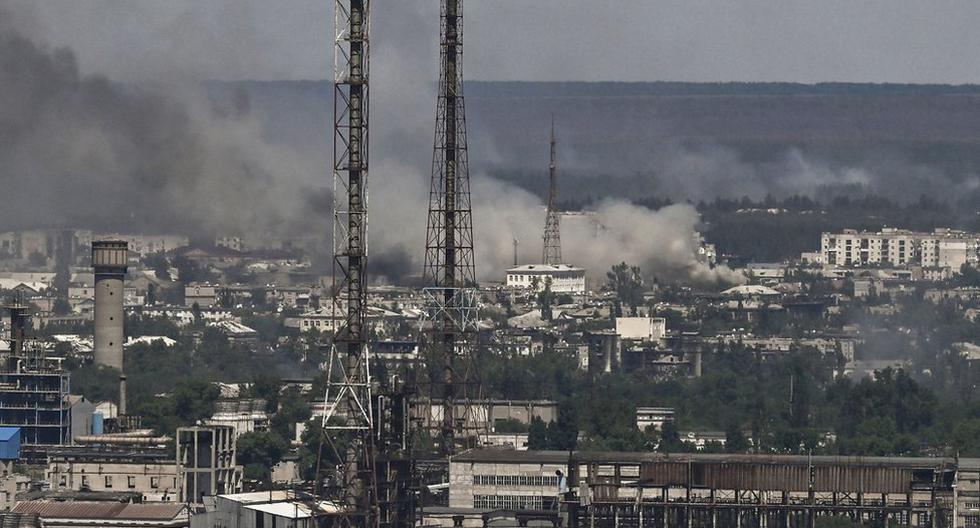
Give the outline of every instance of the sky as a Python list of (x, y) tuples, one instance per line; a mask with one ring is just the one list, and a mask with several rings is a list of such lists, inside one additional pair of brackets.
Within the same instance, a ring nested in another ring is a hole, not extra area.
[[(472, 0), (465, 2), (465, 76), (473, 80), (592, 81), (732, 81), (980, 83), (980, 34), (974, 26), (980, 18), (980, 2), (945, 0), (648, 0)], [(76, 51), (83, 72), (100, 72), (119, 80), (158, 80), (161, 73), (195, 79), (328, 79), (332, 61), (332, 0), (4, 0), (28, 14), (15, 22), (53, 46), (69, 45)], [(434, 71), (438, 0), (376, 0), (372, 3), (375, 45), (379, 54), (388, 52)]]

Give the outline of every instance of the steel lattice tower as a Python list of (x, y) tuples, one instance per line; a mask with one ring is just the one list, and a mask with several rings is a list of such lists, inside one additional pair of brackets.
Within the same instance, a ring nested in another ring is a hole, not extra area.
[(556, 144), (554, 129), (554, 120), (552, 119), (551, 127), (550, 142), (549, 185), (549, 193), (544, 234), (543, 255), (543, 263), (549, 265), (557, 265), (562, 264), (560, 232), (560, 214), (557, 203)]
[(468, 424), (473, 424), (470, 400), (478, 395), (479, 384), (473, 382), (472, 359), (475, 343), (475, 275), (472, 221), (462, 74), (462, 0), (441, 0), (440, 71), (424, 267), (423, 273), (429, 305), (430, 326), (424, 336), (426, 356), (429, 369), (429, 398), (442, 401), (439, 430), (443, 454), (451, 454), (458, 444), (469, 442)]
[(343, 509), (334, 524), (338, 526), (371, 528), (379, 526), (377, 475), (375, 469), (374, 425), (369, 358), (365, 335), (367, 227), (369, 57), (369, 0), (335, 0), (335, 22), (333, 190), (334, 220), (333, 227), (334, 267), (333, 308), (334, 320), (339, 322), (330, 351), (325, 399), (327, 411), (323, 419), (325, 436), (338, 470), (328, 491), (329, 498), (337, 500)]

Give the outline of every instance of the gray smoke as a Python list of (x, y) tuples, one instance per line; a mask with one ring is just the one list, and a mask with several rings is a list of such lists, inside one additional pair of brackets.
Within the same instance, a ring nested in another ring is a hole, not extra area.
[[(220, 90), (217, 103), (194, 83), (119, 84), (98, 76), (83, 74), (73, 53), (65, 48), (49, 49), (9, 28), (0, 31), (0, 129), (4, 135), (0, 150), (0, 182), (7, 191), (9, 207), (0, 210), (0, 222), (9, 227), (66, 226), (125, 231), (241, 234), (253, 238), (305, 235), (329, 237), (329, 135), (321, 134), (299, 144), (269, 140), (245, 93)], [(376, 16), (374, 28), (380, 34), (394, 34), (393, 27), (409, 24), (413, 38), (375, 41), (372, 71), (372, 147), (370, 243), (372, 278), (397, 281), (421, 272), (435, 103), (437, 17), (432, 16), (433, 6), (402, 5), (398, 16)], [(691, 206), (675, 206), (657, 212), (611, 200), (597, 208), (595, 219), (602, 229), (566, 223), (564, 245), (568, 261), (587, 267), (597, 281), (612, 264), (624, 260), (641, 266), (649, 276), (713, 284), (737, 280), (727, 269), (710, 269), (696, 262), (693, 241), (698, 217)], [(481, 280), (500, 279), (510, 263), (512, 238), (523, 239), (527, 261), (537, 260), (544, 214), (540, 199), (515, 186), (488, 177), (478, 165), (472, 169), (478, 275)], [(482, 150), (495, 150), (490, 137), (477, 132), (484, 124), (471, 121), (470, 140)], [(159, 74), (161, 80), (180, 65)]]
[(272, 145), (262, 139), (259, 123), (247, 113), (219, 112), (201, 89), (180, 85), (122, 85), (96, 75), (82, 75), (72, 50), (42, 46), (7, 26), (0, 26), (0, 184), (4, 189), (4, 207), (0, 209), (0, 223), (7, 227), (66, 226), (132, 232), (175, 231), (190, 234), (226, 233), (253, 236), (278, 236), (298, 233), (308, 224), (326, 222), (322, 204), (306, 199), (311, 190), (311, 175), (324, 171), (307, 156), (299, 156), (287, 146)]

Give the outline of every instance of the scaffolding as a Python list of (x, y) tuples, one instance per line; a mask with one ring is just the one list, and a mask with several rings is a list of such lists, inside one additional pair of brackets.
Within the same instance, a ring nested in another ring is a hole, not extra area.
[(20, 302), (8, 306), (11, 322), (10, 351), (0, 352), (0, 426), (21, 428), (21, 444), (26, 448), (69, 445), (71, 441), (70, 386), (70, 376), (62, 364), (63, 358), (46, 356), (27, 336), (28, 307)]

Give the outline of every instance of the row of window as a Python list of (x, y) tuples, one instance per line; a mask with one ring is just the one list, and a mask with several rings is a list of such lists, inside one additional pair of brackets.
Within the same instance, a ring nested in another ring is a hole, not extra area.
[[(162, 477), (150, 476), (150, 489), (159, 489)], [(114, 484), (114, 475), (104, 475), (104, 488), (113, 488)], [(127, 488), (132, 489), (136, 488), (136, 476), (127, 476), (126, 479)], [(90, 475), (81, 475), (81, 486), (85, 488), (90, 488)], [(60, 480), (61, 487), (68, 487), (67, 475), (61, 475)], [(176, 487), (176, 480), (174, 477), (173, 482), (173, 487)]]
[(553, 487), (557, 487), (557, 476), (551, 476), (508, 475), (474, 475), (473, 480), (474, 485), (487, 486), (533, 486), (542, 487), (546, 486)]
[(505, 495), (473, 495), (474, 504), (473, 507), (480, 509), (499, 509), (522, 510), (539, 510), (543, 509), (543, 497), (539, 496)]

